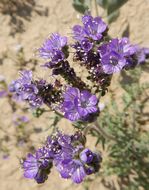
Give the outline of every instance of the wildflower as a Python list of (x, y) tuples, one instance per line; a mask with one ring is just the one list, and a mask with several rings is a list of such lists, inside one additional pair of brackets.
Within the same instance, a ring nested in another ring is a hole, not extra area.
[(85, 15), (84, 17), (83, 15), (82, 21), (84, 25), (84, 29), (86, 36), (87, 36), (92, 39), (95, 40), (100, 40), (102, 38), (103, 34), (103, 32), (105, 32), (107, 28), (107, 26), (102, 20), (100, 17), (97, 17), (93, 18), (93, 17), (89, 15)]
[(121, 39), (112, 39), (108, 44), (104, 44), (104, 45), (99, 47), (98, 51), (100, 54), (101, 58), (101, 62), (103, 70), (106, 74), (110, 74), (115, 73), (120, 71), (128, 64), (127, 59), (132, 56), (132, 55), (136, 53), (136, 46), (131, 45), (126, 37)]
[(64, 95), (64, 101), (62, 107), (62, 109), (66, 118), (72, 121), (75, 121), (81, 119), (85, 117), (87, 117), (92, 113), (97, 113), (98, 109), (97, 110), (97, 105), (98, 101), (95, 95), (93, 95), (89, 92), (85, 90), (81, 91), (79, 89), (71, 87), (69, 87), (66, 91)]
[(49, 106), (51, 106), (51, 105), (59, 102), (60, 100), (60, 96), (61, 92), (60, 88), (59, 91), (56, 86), (56, 81), (51, 84), (47, 84), (45, 80), (36, 80), (34, 81), (32, 77), (32, 72), (30, 71), (26, 71), (26, 70), (19, 73), (21, 74), (20, 78), (12, 82), (9, 87), (9, 91), (13, 93), (14, 93), (14, 98), (17, 100), (23, 101), (27, 101), (32, 108), (38, 108), (44, 103)]
[(40, 56), (45, 59), (49, 59), (52, 63), (57, 63), (63, 60), (64, 60), (65, 56), (65, 51), (64, 51), (67, 46), (67, 37), (63, 37), (58, 34), (59, 33), (55, 33), (51, 35), (49, 39), (46, 39), (41, 48), (38, 49), (39, 53)]
[(136, 53), (137, 63), (140, 64), (140, 63), (144, 63), (149, 56), (149, 48), (142, 48), (138, 47), (138, 51)]
[(83, 52), (88, 52), (92, 49), (93, 45), (93, 43), (86, 39), (85, 39), (81, 41), (81, 48), (85, 51)]
[(102, 60), (101, 60), (103, 71), (108, 74), (112, 74), (118, 72), (119, 72), (123, 69), (126, 64), (127, 64), (126, 59), (122, 58), (124, 57), (120, 55), (112, 52), (102, 57)]
[(79, 25), (76, 25), (72, 28), (73, 32), (73, 37), (76, 41), (80, 41), (79, 42), (83, 40), (85, 36), (84, 28), (83, 27)]
[(52, 168), (52, 163), (50, 158), (45, 158), (45, 153), (44, 149), (40, 149), (35, 153), (37, 154), (33, 154), (29, 153), (27, 156), (27, 157), (23, 163), (24, 175), (24, 177), (31, 179), (35, 179), (37, 183), (41, 183), (46, 182), (44, 181), (48, 178), (48, 174), (50, 173), (51, 166)]
[(93, 17), (89, 15), (86, 15), (82, 17), (82, 21), (83, 25), (84, 26), (76, 25), (73, 27), (73, 33), (74, 39), (80, 42), (85, 39), (85, 38), (90, 39), (97, 41), (101, 39), (103, 35), (103, 34), (106, 30), (107, 29), (107, 25), (104, 23), (100, 17), (97, 17), (93, 18)]
[(20, 101), (27, 100), (31, 106), (35, 108), (40, 106), (42, 105), (42, 101), (41, 97), (38, 96), (38, 93), (39, 91), (36, 85), (33, 81), (32, 76), (32, 72), (27, 70), (23, 70), (25, 71), (20, 72), (20, 78), (12, 82), (9, 87), (9, 91), (15, 93), (14, 97), (15, 99)]
[(23, 163), (24, 175), (27, 178), (34, 179), (39, 183), (43, 183), (47, 178), (51, 168), (53, 164), (54, 165), (60, 174), (62, 178), (69, 179), (73, 179), (71, 180), (75, 183), (81, 183), (87, 175), (89, 175), (98, 172), (100, 167), (101, 160), (102, 160), (100, 155), (92, 152), (90, 149), (86, 149), (85, 146), (85, 142), (84, 140), (85, 138), (81, 132), (76, 132), (75, 134), (71, 135), (67, 135), (62, 133), (58, 131), (54, 134), (53, 135), (48, 137), (46, 142), (44, 146), (40, 149), (38, 149), (34, 155), (29, 153), (26, 159)]
[[(87, 175), (90, 175), (91, 173), (95, 173), (95, 169), (96, 171), (96, 173), (99, 169), (99, 166), (97, 170), (96, 170), (96, 166), (93, 166), (93, 157), (98, 157), (97, 154), (93, 153), (88, 149), (87, 149), (90, 153), (90, 155), (88, 154), (86, 154), (87, 160), (83, 159), (85, 153), (84, 144), (82, 144), (82, 141), (77, 141), (79, 140), (73, 137), (79, 134), (75, 134), (70, 137), (71, 136), (66, 135), (62, 136), (64, 135), (59, 134), (59, 141), (61, 146), (62, 151), (60, 156), (58, 155), (55, 157), (54, 162), (56, 166), (57, 169), (61, 175), (62, 178), (73, 179), (71, 180), (75, 183), (81, 183)], [(99, 165), (100, 165), (101, 159), (98, 160)], [(88, 173), (89, 169), (93, 171), (90, 173)], [(90, 157), (91, 154), (93, 156), (91, 161)], [(94, 167), (94, 172), (93, 170)]]

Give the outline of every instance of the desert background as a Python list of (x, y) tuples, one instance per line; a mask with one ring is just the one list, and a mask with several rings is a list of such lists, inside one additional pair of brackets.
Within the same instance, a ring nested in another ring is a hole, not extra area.
[[(57, 32), (63, 35), (67, 35), (71, 37), (71, 27), (75, 24), (80, 23), (81, 14), (80, 14), (73, 9), (71, 0), (35, 0), (35, 5), (31, 5), (22, 7), (14, 13), (10, 14), (9, 9), (4, 13), (0, 12), (0, 75), (3, 75), (8, 83), (17, 78), (17, 73), (20, 68), (34, 68), (35, 77), (38, 74), (38, 76), (47, 77), (47, 73), (43, 72), (40, 66), (43, 62), (36, 57), (34, 53), (36, 49), (41, 45), (44, 40), (50, 33)], [(15, 125), (13, 123), (13, 117), (14, 117), (12, 108), (5, 97), (0, 100), (0, 108), (1, 112), (0, 117), (0, 138), (5, 140), (0, 145), (9, 149), (9, 157), (4, 158), (4, 154), (0, 152), (0, 190), (55, 190), (59, 189), (64, 190), (70, 189), (83, 190), (91, 189), (92, 190), (108, 190), (109, 188), (104, 186), (101, 182), (102, 180), (100, 176), (91, 182), (87, 188), (85, 184), (77, 185), (72, 184), (70, 180), (62, 180), (57, 172), (53, 169), (48, 179), (44, 184), (40, 185), (36, 184), (33, 180), (28, 180), (23, 177), (23, 172), (20, 166), (20, 159), (27, 154), (29, 149), (40, 146), (48, 134), (47, 127), (50, 121), (49, 119), (52, 115), (52, 113), (46, 113), (42, 118), (34, 118), (31, 113), (26, 113), (30, 119), (29, 123), (25, 125), (25, 133), (30, 135), (28, 137), (28, 142), (18, 144), (16, 137), (17, 130)], [(121, 37), (125, 30), (129, 27), (129, 37), (131, 42), (145, 47), (149, 47), (149, 0), (127, 0), (129, 1), (120, 8), (120, 15), (115, 22), (109, 25), (109, 32), (112, 37)], [(118, 99), (121, 95), (121, 89), (118, 85), (118, 74), (112, 79), (111, 91), (115, 91), (116, 97)], [(63, 120), (60, 125), (60, 128), (65, 129), (68, 133), (73, 131), (71, 124), (67, 121)], [(89, 136), (88, 137), (88, 145), (94, 149), (94, 138)], [(115, 188), (118, 190), (119, 188), (114, 176), (107, 178), (107, 181), (112, 180), (112, 183), (115, 183)], [(146, 82), (149, 78), (147, 71), (142, 74), (142, 80)], [(100, 16), (103, 16), (106, 22), (106, 18), (103, 9), (99, 7), (98, 11)], [(21, 109), (23, 105), (17, 108), (16, 114), (24, 114)], [(102, 102), (108, 104), (108, 99), (103, 99)], [(20, 64), (21, 60), (25, 61), (25, 65)], [(21, 48), (23, 49), (23, 53), (19, 54)], [(101, 148), (98, 145), (96, 149)]]

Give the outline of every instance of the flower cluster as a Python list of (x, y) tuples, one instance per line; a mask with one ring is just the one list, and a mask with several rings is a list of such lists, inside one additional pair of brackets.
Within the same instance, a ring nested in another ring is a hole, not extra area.
[(72, 47), (76, 50), (73, 57), (74, 61), (83, 65), (87, 68), (89, 75), (87, 79), (90, 80), (96, 84), (98, 84), (98, 91), (103, 91), (104, 95), (106, 89), (110, 84), (112, 74), (119, 72), (123, 69), (127, 68), (128, 69), (133, 67), (140, 63), (144, 62), (149, 55), (149, 48), (141, 48), (136, 45), (131, 45), (128, 38), (117, 39), (110, 39), (107, 33), (107, 25), (102, 21), (100, 17), (93, 17), (89, 15), (82, 16), (82, 22), (83, 26), (77, 25), (73, 26), (73, 37), (75, 41)]
[[(52, 84), (47, 82), (43, 79), (39, 80), (33, 80), (32, 71), (20, 71), (20, 78), (12, 82), (8, 89), (14, 94), (15, 99), (28, 102), (31, 107), (41, 111), (39, 108), (43, 103), (60, 115), (71, 121), (76, 122), (75, 124), (84, 125), (81, 129), (89, 122), (94, 122), (100, 112), (99, 103), (100, 97), (104, 96), (111, 81), (113, 74), (119, 72), (124, 69), (129, 69), (134, 67), (139, 64), (144, 63), (149, 56), (149, 49), (130, 44), (128, 38), (112, 39), (108, 36), (108, 27), (99, 16), (94, 18), (90, 15), (86, 15), (82, 17), (82, 25), (76, 25), (72, 28), (73, 40), (74, 40), (73, 44), (68, 44), (68, 40), (66, 36), (61, 36), (57, 33), (51, 35), (38, 50), (38, 55), (46, 61), (43, 66), (47, 69), (50, 69), (50, 73), (55, 80)], [(66, 135), (58, 131), (58, 132), (48, 137), (44, 146), (37, 150), (35, 154), (28, 154), (27, 158), (23, 161), (24, 175), (27, 178), (33, 179), (38, 183), (43, 183), (47, 179), (52, 167), (55, 166), (62, 178), (69, 179), (76, 183), (81, 183), (85, 178), (88, 175), (98, 172), (102, 160), (100, 155), (92, 152), (91, 150), (85, 147), (85, 137), (81, 132), (77, 132), (73, 135)], [(84, 78), (77, 75), (77, 68), (71, 67), (72, 64), (69, 60), (73, 57), (72, 61), (77, 67), (81, 65), (85, 74)], [(69, 52), (73, 55), (68, 60)], [(20, 118), (21, 121), (25, 119), (24, 118)], [(73, 54), (70, 48), (73, 49)], [(41, 115), (40, 112), (36, 115)]]
[[(79, 89), (71, 87), (69, 87), (66, 91), (64, 95), (64, 99), (62, 107), (63, 113), (64, 111), (64, 116), (68, 119), (72, 121), (75, 121), (81, 119), (87, 120), (90, 116), (90, 114), (96, 114), (97, 114), (99, 110), (98, 111), (97, 103), (98, 105), (98, 100), (96, 96), (91, 94), (88, 90), (80, 91)], [(93, 115), (92, 116), (93, 119)]]
[(99, 170), (102, 159), (100, 155), (96, 153), (93, 153), (90, 149), (86, 148), (85, 147), (85, 138), (81, 132), (79, 131), (77, 132), (73, 135), (67, 135), (62, 133), (58, 131), (58, 132), (48, 137), (45, 146), (37, 150), (35, 154), (28, 154), (27, 158), (25, 159), (23, 163), (24, 175), (26, 178), (34, 179), (38, 183), (43, 183), (47, 178), (53, 165), (54, 165), (60, 174), (62, 178), (69, 179), (73, 179), (71, 180), (75, 183), (81, 183), (87, 175), (89, 175), (95, 173)]
[(9, 91), (13, 93), (14, 93), (14, 98), (19, 101), (27, 101), (32, 108), (37, 108), (41, 106), (44, 103), (49, 106), (50, 105), (59, 101), (60, 97), (61, 90), (57, 90), (56, 85), (57, 85), (57, 81), (56, 80), (54, 85), (50, 84), (47, 84), (45, 80), (35, 80), (34, 82), (32, 75), (32, 71), (27, 70), (23, 70), (25, 71), (20, 72), (20, 78), (12, 82), (9, 86)]
[(52, 71), (52, 75), (60, 75), (65, 79), (68, 84), (72, 84), (73, 86), (83, 88), (87, 88), (87, 86), (76, 74), (74, 70), (74, 68), (70, 67), (70, 65), (68, 61), (65, 59), (67, 58), (69, 53), (68, 52), (67, 37), (60, 36), (58, 33), (54, 33), (56, 34), (52, 34), (50, 38), (46, 39), (41, 48), (38, 49), (40, 57), (48, 60), (43, 66), (51, 69)]
[[(9, 87), (10, 92), (11, 92), (15, 93), (14, 97), (18, 100), (24, 100), (28, 102), (32, 108), (37, 108), (41, 106), (44, 103), (53, 109), (55, 109), (62, 112), (66, 118), (72, 121), (82, 120), (85, 119), (89, 119), (91, 114), (92, 114), (97, 115), (98, 111), (99, 111), (97, 107), (98, 101), (95, 95), (92, 95), (89, 91), (85, 90), (81, 91), (77, 88), (72, 87), (68, 87), (62, 94), (62, 90), (60, 89), (61, 85), (56, 81), (54, 87), (50, 84), (45, 84), (47, 83), (43, 80), (35, 81), (32, 79), (32, 72), (26, 70), (19, 73), (21, 74), (20, 78), (12, 82)], [(93, 119), (93, 115), (92, 116)]]

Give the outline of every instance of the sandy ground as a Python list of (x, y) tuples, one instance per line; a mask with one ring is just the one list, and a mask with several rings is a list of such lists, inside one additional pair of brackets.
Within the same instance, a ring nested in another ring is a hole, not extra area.
[[(0, 32), (0, 59), (3, 59), (0, 68), (0, 74), (3, 74), (9, 82), (16, 77), (18, 67), (16, 63), (16, 56), (17, 48), (21, 45), (24, 49), (25, 60), (29, 60), (33, 58), (33, 53), (35, 48), (39, 47), (43, 40), (52, 32), (58, 32), (71, 36), (71, 26), (74, 24), (79, 22), (78, 18), (79, 14), (71, 7), (71, 0), (36, 0), (37, 4), (35, 8), (31, 13), (29, 19), (25, 17), (17, 16), (23, 23), (24, 31), (20, 33), (18, 32), (11, 36), (13, 29), (12, 30), (13, 24), (10, 15), (0, 15), (0, 23), (1, 27)], [(61, 179), (56, 171), (52, 170), (48, 180), (42, 185), (38, 185), (31, 180), (24, 179), (22, 173), (19, 163), (19, 158), (27, 153), (26, 147), (15, 147), (16, 142), (14, 137), (16, 130), (12, 122), (12, 111), (10, 106), (7, 102), (6, 97), (0, 101), (1, 114), (0, 119), (0, 127), (8, 132), (8, 135), (11, 140), (8, 144), (11, 151), (9, 158), (5, 160), (1, 159), (0, 164), (0, 189), (3, 190), (25, 190), (44, 190), (51, 189), (49, 190), (60, 189), (62, 190), (67, 189), (75, 189), (80, 190), (85, 188), (84, 184), (80, 185), (74, 185), (69, 181)], [(114, 37), (121, 36), (125, 30), (129, 25), (130, 38), (131, 42), (141, 44), (139, 45), (149, 47), (149, 0), (129, 0), (121, 9), (119, 17), (116, 22), (112, 23), (110, 27), (110, 34)], [(38, 119), (33, 119), (32, 115), (28, 114), (31, 120), (31, 123), (27, 130), (32, 131), (31, 125), (44, 128), (48, 125), (47, 117), (50, 115), (46, 114), (43, 118), (38, 121)], [(37, 147), (40, 141), (43, 141), (47, 135), (46, 131), (38, 134), (32, 133), (28, 145)], [(89, 189), (93, 190), (98, 189), (105, 190), (106, 188), (100, 183), (101, 179), (97, 177), (94, 182), (90, 183)], [(65, 128), (67, 132), (73, 131), (69, 122), (63, 121), (61, 126)], [(40, 76), (45, 75), (38, 65), (36, 69)], [(116, 85), (112, 85), (112, 90), (116, 90), (118, 95), (121, 93)], [(94, 147), (94, 140), (90, 137), (88, 137), (92, 147)], [(4, 132), (0, 131), (0, 137), (5, 136)], [(99, 9), (100, 15), (103, 15), (103, 10)], [(117, 77), (113, 79), (112, 84), (114, 84), (117, 78)], [(26, 67), (31, 68), (30, 63)], [(147, 81), (147, 78), (143, 79)]]

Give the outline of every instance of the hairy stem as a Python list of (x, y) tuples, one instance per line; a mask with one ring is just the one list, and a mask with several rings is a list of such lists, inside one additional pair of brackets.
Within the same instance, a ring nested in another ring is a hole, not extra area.
[(95, 131), (99, 134), (103, 136), (104, 138), (114, 141), (116, 141), (115, 137), (114, 137), (106, 132), (103, 128), (101, 128), (97, 122), (96, 120), (95, 125), (90, 125), (84, 129), (83, 133), (85, 134), (83, 135), (87, 135), (87, 134), (90, 130), (94, 130)]
[(94, 131), (95, 130), (101, 135), (105, 138), (111, 140), (116, 141), (115, 137), (114, 137), (106, 132), (104, 129), (98, 126), (98, 128), (95, 124), (95, 126), (93, 126)]
[(99, 16), (98, 11), (98, 5), (96, 0), (94, 0), (95, 8), (95, 12), (96, 16)]

